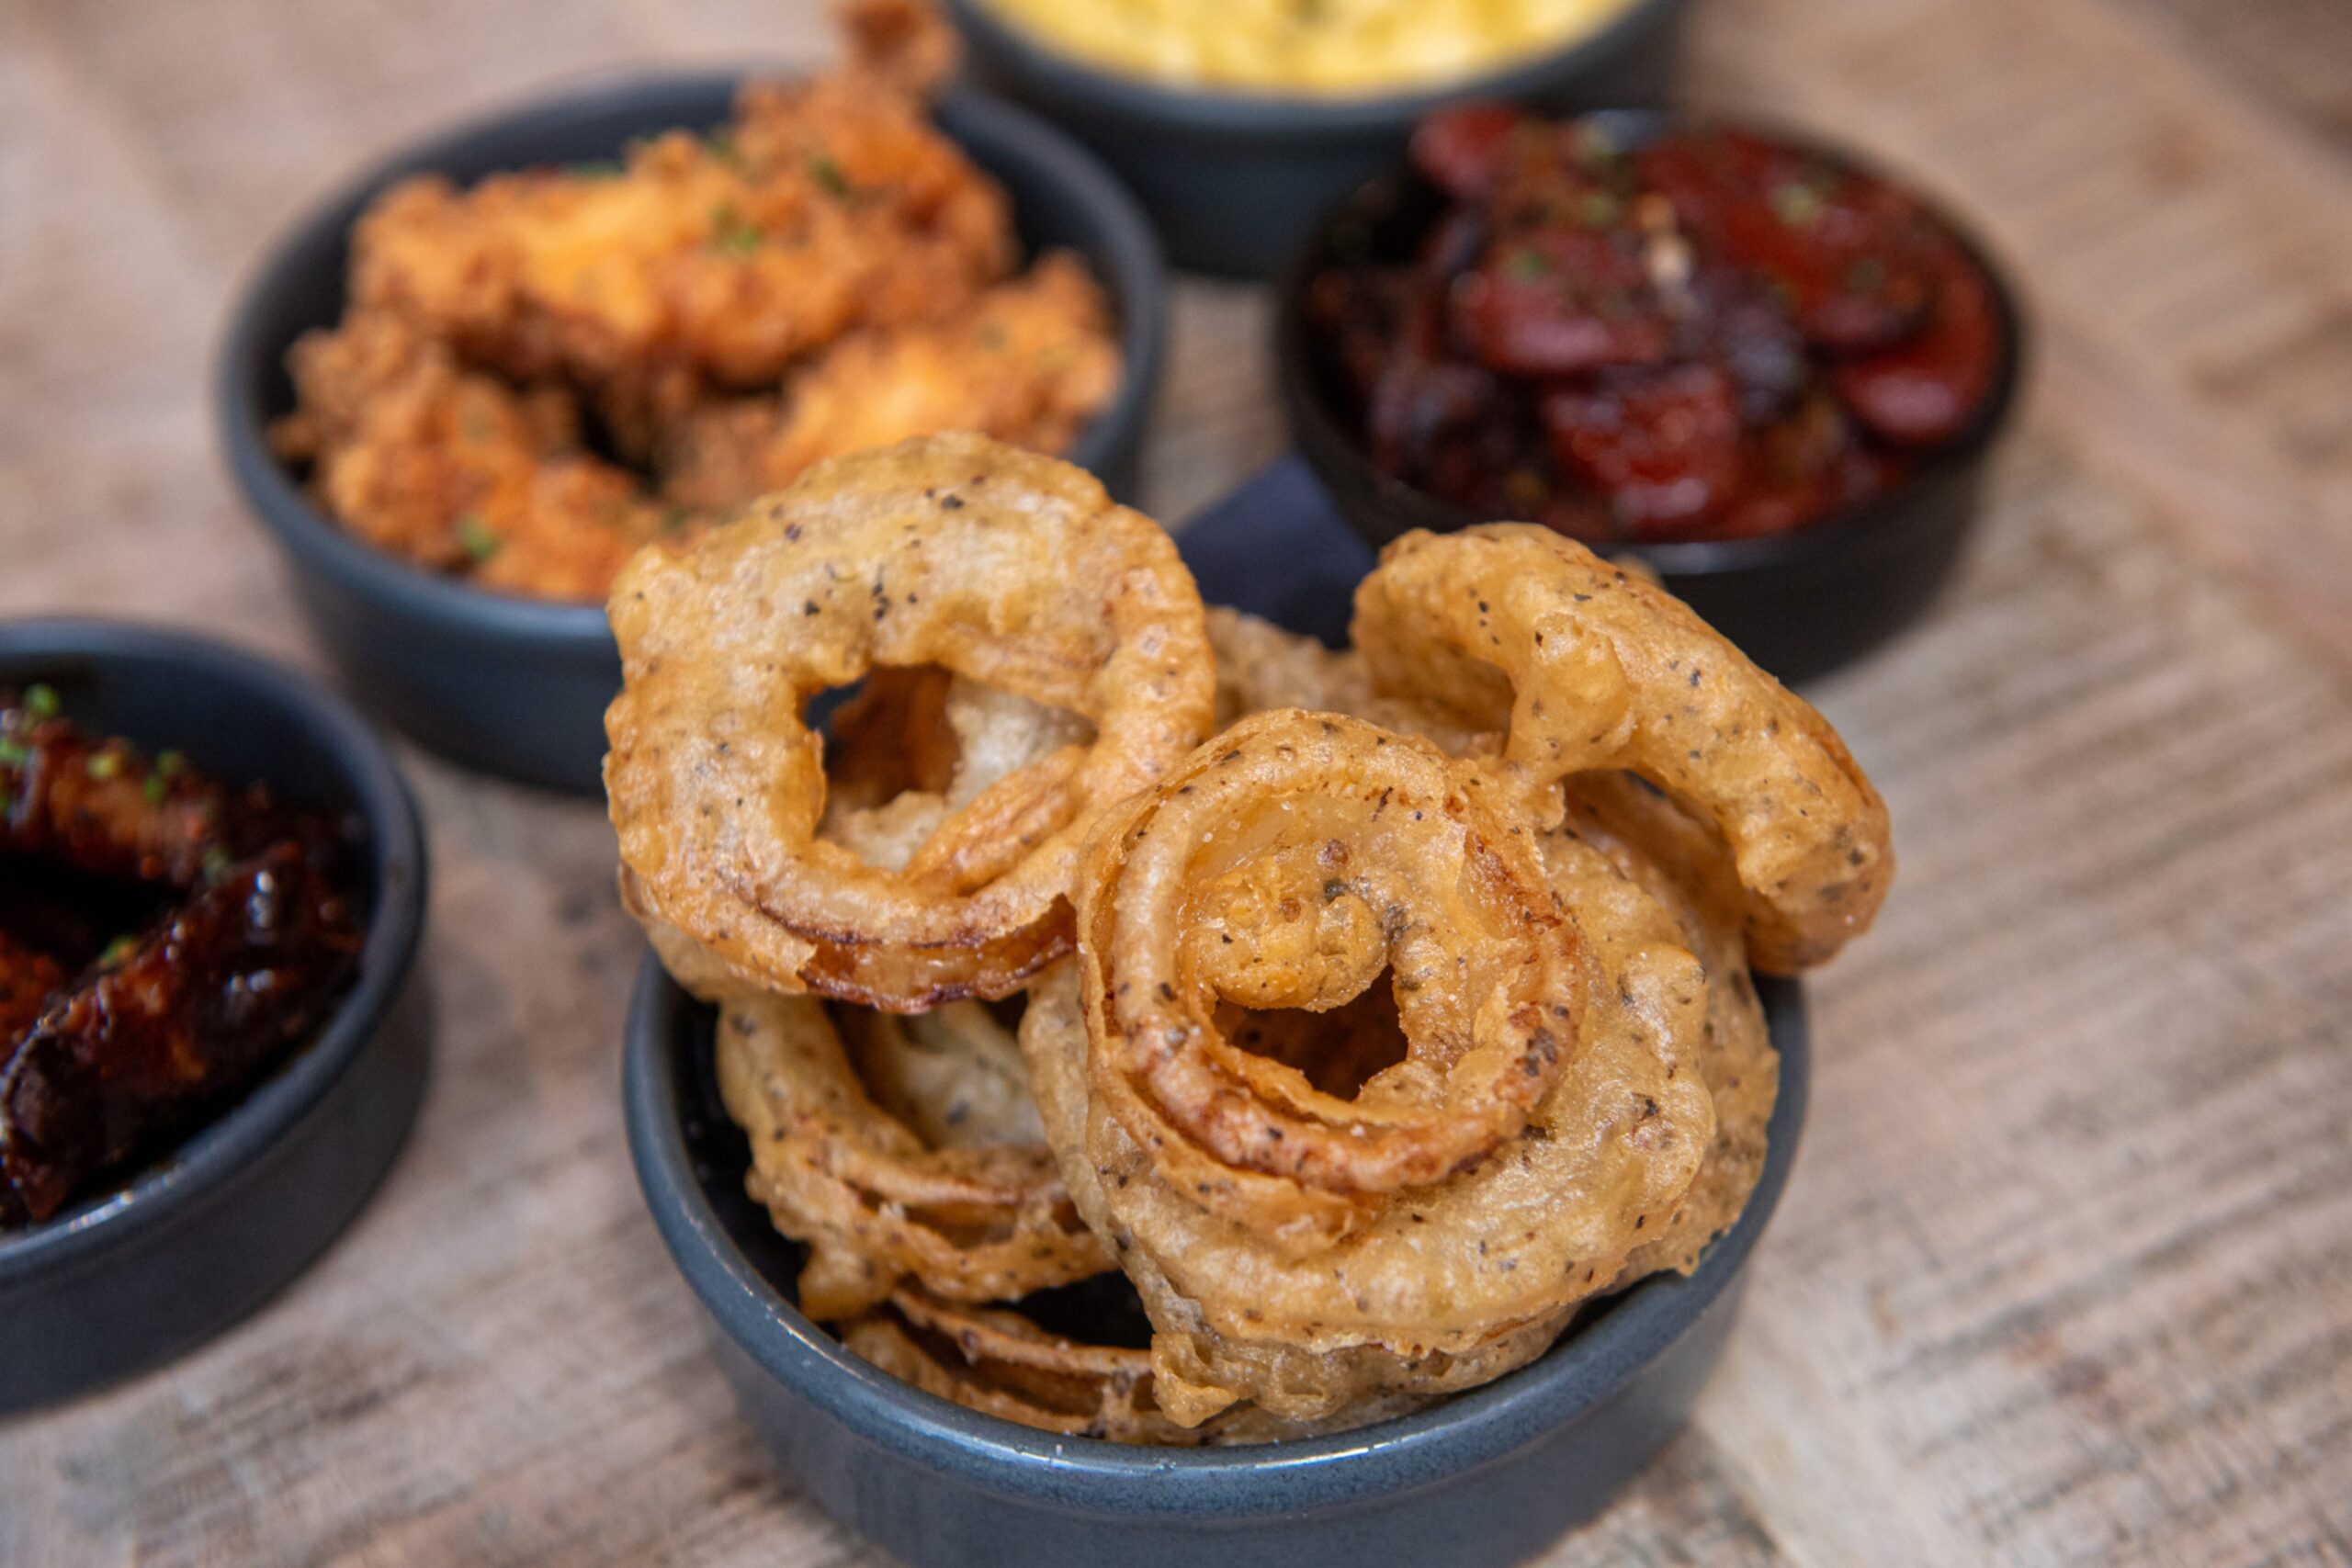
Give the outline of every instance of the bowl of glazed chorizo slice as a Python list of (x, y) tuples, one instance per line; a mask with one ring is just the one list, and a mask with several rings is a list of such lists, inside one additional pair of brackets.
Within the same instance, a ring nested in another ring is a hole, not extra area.
[(426, 1072), (429, 1004), (413, 972), (427, 898), (425, 853), (410, 794), (368, 728), (341, 703), (270, 664), (194, 637), (96, 622), (0, 623), (0, 1314), (9, 1350), (0, 1360), (0, 1413), (66, 1398), (188, 1350), (253, 1310), (322, 1252), (373, 1192), (413, 1122)]
[[(1885, 806), (1827, 723), (1652, 581), (1532, 524), (1399, 537), (1354, 591), (1348, 652), (1225, 608), (1167, 534), (1066, 463), (954, 434), (831, 460), (685, 553), (647, 550), (623, 571), (612, 607), (627, 682), (609, 715), (608, 790), (627, 903), (652, 942), (628, 1035), (625, 1099), (639, 1181), (752, 1422), (814, 1499), (912, 1564), (1510, 1562), (1598, 1508), (1681, 1422), (1731, 1332), (1746, 1260), (1781, 1193), (1803, 1118), (1805, 1053), (1796, 976), (1869, 926), (1894, 874)], [(1300, 541), (1263, 528), (1250, 575), (1280, 575)]]
[(1765, 668), (1789, 681), (1812, 678), (1867, 652), (1919, 615), (1950, 575), (1974, 519), (1987, 457), (2012, 413), (2027, 344), (2018, 299), (1988, 254), (1950, 213), (1844, 152), (1780, 130), (1630, 109), (1555, 119), (1504, 105), (1466, 105), (1435, 113), (1416, 131), (1409, 161), (1328, 211), (1293, 262), (1278, 304), (1279, 381), (1296, 442), (1340, 511), (1375, 547), (1412, 528), (1450, 531), (1487, 520), (1527, 519), (1644, 566)]

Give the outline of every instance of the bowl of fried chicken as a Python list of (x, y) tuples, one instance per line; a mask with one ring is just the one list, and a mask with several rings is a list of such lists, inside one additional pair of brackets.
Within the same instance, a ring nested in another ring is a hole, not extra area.
[(926, 9), (894, 0), (849, 6), (842, 61), (817, 73), (735, 70), (608, 80), (526, 104), (399, 152), (317, 208), (270, 254), (236, 306), (217, 368), (218, 421), (230, 470), (281, 551), (313, 629), (361, 701), (419, 741), (464, 765), (570, 792), (597, 787), (604, 708), (620, 684), (604, 601), (621, 565), (649, 544), (682, 549), (823, 457), (938, 430), (970, 430), (1075, 461), (1120, 491), (1130, 488), (1163, 355), (1165, 276), (1154, 238), (1133, 202), (1086, 150), (1022, 110), (944, 88), (956, 61), (952, 36)]

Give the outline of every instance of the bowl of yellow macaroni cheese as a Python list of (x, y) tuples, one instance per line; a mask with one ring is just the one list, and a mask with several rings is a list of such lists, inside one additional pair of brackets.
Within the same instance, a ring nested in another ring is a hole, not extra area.
[(976, 75), (988, 85), (1059, 121), (1106, 160), (1142, 200), (1178, 265), (1224, 276), (1263, 278), (1275, 273), (1319, 211), (1398, 157), (1414, 124), (1435, 107), (1467, 98), (1498, 98), (1559, 111), (1663, 105), (1673, 75), (1685, 0), (948, 0)]

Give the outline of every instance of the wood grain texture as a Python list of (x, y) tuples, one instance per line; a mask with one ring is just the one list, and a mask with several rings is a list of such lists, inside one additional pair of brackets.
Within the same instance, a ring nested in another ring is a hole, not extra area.
[[(2327, 0), (1710, 0), (1700, 23), (1695, 90), (1845, 134), (1963, 205), (2025, 275), (2040, 327), (2038, 384), (1960, 586), (1918, 632), (1818, 694), (1890, 798), (1903, 872), (1883, 927), (1816, 983), (1819, 1059), (1808, 1149), (1755, 1269), (1747, 1317), (1696, 1423), (1605, 1517), (1547, 1554), (1551, 1564), (2352, 1564), (2352, 179), (2339, 136), (2352, 39)], [(878, 1562), (790, 1492), (738, 1422), (628, 1175), (616, 1099), (616, 1039), (639, 942), (610, 898), (610, 836), (596, 809), (481, 782), (409, 751), (435, 839), (439, 1064), (418, 1134), (384, 1193), (330, 1257), (254, 1321), (162, 1374), (0, 1429), (0, 1563), (49, 1565), (821, 1565)], [(347, 0), (0, 0), (0, 614), (94, 609), (195, 626), (314, 665), (266, 549), (216, 470), (202, 399), (207, 360), (229, 293), (270, 231), (364, 159), (420, 130), (552, 81), (646, 62), (814, 57), (822, 37), (798, 0), (387, 6)], [(1174, 366), (1147, 464), (1148, 504), (1180, 518), (1278, 449), (1258, 289), (1186, 283), (1177, 303)]]

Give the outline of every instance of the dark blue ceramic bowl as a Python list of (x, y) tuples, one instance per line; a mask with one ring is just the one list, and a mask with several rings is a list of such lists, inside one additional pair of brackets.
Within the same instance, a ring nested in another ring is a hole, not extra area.
[(426, 1076), (430, 1032), (429, 998), (414, 965), (427, 906), (427, 856), (413, 798), (379, 740), (345, 705), (282, 670), (218, 645), (176, 635), (92, 621), (0, 623), (0, 690), (43, 682), (58, 691), (68, 716), (99, 733), (123, 736), (152, 750), (175, 747), (222, 781), (266, 781), (281, 801), (351, 812), (367, 826), (368, 925), (356, 981), (323, 1031), (228, 1110), (149, 1168), (29, 1229), (0, 1233), (0, 1415), (67, 1397), (180, 1355), (241, 1319), (303, 1269), (346, 1226), (377, 1187), (413, 1123)]
[[(1761, 666), (1789, 684), (1812, 680), (1867, 654), (1924, 614), (1951, 575), (1979, 513), (1978, 500), (1991, 453), (2013, 415), (2028, 354), (2028, 334), (2018, 296), (1989, 253), (1950, 212), (1937, 214), (1990, 281), (2002, 336), (2002, 361), (1984, 401), (1966, 428), (1895, 488), (1863, 504), (1784, 535), (1726, 540), (1699, 539), (1609, 547), (1609, 554), (1642, 559), (1669, 589)], [(1294, 442), (1339, 509), (1375, 549), (1412, 528), (1448, 533), (1481, 520), (1379, 469), (1367, 454), (1340, 368), (1305, 307), (1313, 278), (1341, 261), (1401, 261), (1413, 255), (1445, 203), (1434, 188), (1409, 168), (1398, 167), (1366, 182), (1319, 218), (1286, 269), (1277, 292), (1276, 375)], [(1674, 123), (1663, 113), (1626, 110), (1605, 117), (1626, 144), (1638, 145)], [(1863, 159), (1766, 125), (1756, 129), (1875, 175)]]
[(1221, 276), (1261, 279), (1273, 276), (1324, 208), (1400, 157), (1412, 130), (1430, 111), (1466, 98), (1509, 100), (1559, 111), (1665, 105), (1674, 78), (1688, 0), (1636, 0), (1600, 29), (1500, 70), (1426, 88), (1376, 96), (1308, 96), (1183, 88), (1112, 71), (1059, 52), (997, 15), (987, 0), (947, 0), (978, 80), (1060, 124), (1102, 156), (1140, 197), (1177, 265)]
[[(586, 794), (600, 789), (604, 710), (620, 685), (618, 660), (601, 605), (546, 602), (489, 592), (419, 569), (356, 540), (317, 510), (266, 444), (267, 428), (293, 404), (284, 355), (303, 331), (333, 324), (344, 309), (349, 229), (368, 201), (395, 180), (426, 171), (469, 182), (497, 171), (612, 158), (634, 137), (725, 121), (744, 71), (610, 82), (511, 110), (413, 147), (356, 180), (300, 223), (272, 254), (237, 303), (217, 366), (215, 397), (220, 441), (238, 486), (286, 556), (311, 626), (361, 701), (425, 745), (465, 764), (530, 784)], [(1011, 193), (1018, 232), (1031, 247), (1067, 247), (1086, 257), (1117, 310), (1125, 375), (1119, 393), (1068, 454), (1123, 496), (1130, 492), (1164, 357), (1167, 279), (1150, 229), (1130, 198), (1090, 155), (1050, 127), (1012, 107), (959, 95), (938, 105), (938, 124)]]
[(714, 1078), (711, 1010), (690, 999), (649, 956), (640, 976), (627, 1035), (624, 1092), (630, 1145), (649, 1205), (673, 1258), (715, 1322), (717, 1353), (747, 1417), (803, 1489), (838, 1519), (917, 1568), (1475, 1568), (1517, 1562), (1599, 1509), (1680, 1427), (1724, 1346), (1738, 1307), (1745, 1262), (1778, 1201), (1795, 1154), (1807, 1096), (1807, 1044), (1801, 993), (1792, 981), (1759, 981), (1782, 1072), (1766, 1168), (1746, 1212), (1690, 1277), (1656, 1277), (1594, 1310), (1533, 1365), (1408, 1418), (1313, 1441), (1207, 1450), (1146, 1449), (1045, 1434), (944, 1403), (867, 1365), (796, 1310), (793, 1285), (800, 1258), (741, 1190), (749, 1146), (725, 1113)]

